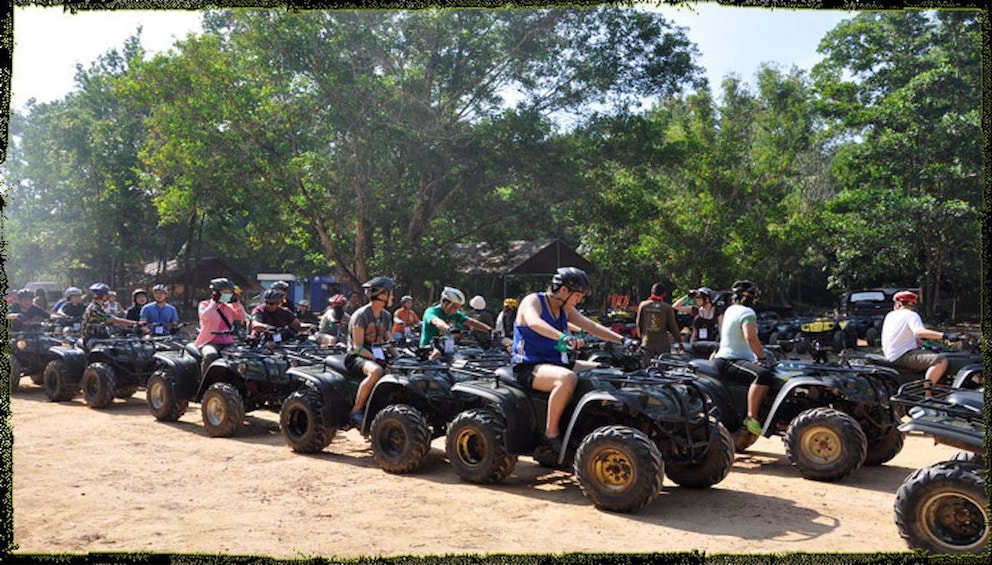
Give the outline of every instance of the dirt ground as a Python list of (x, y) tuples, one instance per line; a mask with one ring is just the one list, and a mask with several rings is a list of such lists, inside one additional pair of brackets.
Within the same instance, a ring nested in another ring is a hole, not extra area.
[(762, 438), (745, 453), (737, 454), (732, 472), (722, 483), (704, 491), (681, 488), (667, 480), (659, 497), (640, 514), (626, 515), (598, 511), (583, 495), (571, 474), (545, 469), (523, 456), (510, 476), (499, 485), (483, 486), (462, 483), (444, 460), (443, 438), (435, 440), (427, 466), (417, 474), (397, 476), (379, 470), (364, 439), (354, 430), (339, 434), (322, 454), (307, 456), (292, 453), (280, 435), (276, 413), (249, 413), (247, 430), (235, 438), (209, 438), (202, 427), (199, 406), (194, 403), (178, 423), (158, 423), (148, 412), (142, 392), (105, 410), (91, 410), (81, 401), (50, 403), (43, 390), (24, 377), (12, 400), (14, 441), (14, 537), (20, 553), (140, 552), (250, 554), (280, 558), (515, 553), (700, 551), (705, 553), (894, 552), (907, 551), (893, 521), (894, 494), (904, 478), (916, 468), (949, 458), (957, 451), (921, 436), (908, 436), (904, 450), (885, 466), (863, 468), (843, 484), (804, 481), (788, 461), (780, 437)]

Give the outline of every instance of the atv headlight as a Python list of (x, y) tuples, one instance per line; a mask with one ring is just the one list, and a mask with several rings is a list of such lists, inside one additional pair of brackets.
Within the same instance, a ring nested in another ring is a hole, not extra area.
[(242, 362), (237, 365), (237, 372), (242, 375), (246, 374), (248, 369), (248, 367), (247, 363)]
[(28, 344), (27, 340), (22, 339), (18, 339), (16, 343), (16, 347), (21, 350), (23, 350), (27, 348)]

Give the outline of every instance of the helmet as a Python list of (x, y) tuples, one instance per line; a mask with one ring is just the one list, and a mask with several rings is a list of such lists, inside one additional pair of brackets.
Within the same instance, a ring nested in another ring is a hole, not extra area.
[(330, 297), (329, 302), (332, 306), (339, 306), (344, 304), (347, 302), (347, 298), (342, 294), (338, 293)]
[(381, 277), (376, 277), (368, 281), (362, 285), (365, 290), (365, 294), (371, 297), (377, 296), (382, 292), (394, 289), (395, 288), (395, 284), (393, 280), (386, 277), (379, 276)]
[(153, 287), (152, 292), (159, 291), (166, 291), (167, 293), (167, 287), (163, 284), (157, 284)]
[(64, 295), (67, 299), (72, 296), (82, 296), (83, 292), (80, 288), (74, 287), (70, 287), (65, 290)]
[(404, 295), (401, 299), (401, 301), (399, 302), (413, 301), (413, 299), (411, 295)]
[(23, 288), (16, 292), (16, 296), (18, 299), (29, 298), (34, 298), (34, 292), (27, 288)]
[(242, 294), (242, 290), (240, 286), (236, 285), (234, 285), (233, 289), (233, 293), (239, 296)]
[(563, 267), (558, 269), (556, 274), (552, 277), (552, 290), (556, 290), (562, 286), (568, 286), (572, 291), (579, 292), (591, 290), (590, 282), (587, 274), (580, 269), (573, 267)]
[(514, 298), (506, 298), (503, 302), (504, 307), (516, 308), (518, 305), (518, 301)]
[(138, 288), (139, 289), (135, 289), (132, 293), (132, 300), (133, 300), (138, 296), (136, 295), (142, 294), (146, 296), (147, 299), (148, 293), (144, 289)]
[(461, 305), (465, 303), (465, 296), (460, 290), (450, 287), (444, 287), (441, 293), (441, 299), (442, 301), (446, 300), (452, 304)]
[(707, 297), (711, 302), (715, 300), (717, 296), (717, 292), (712, 289), (704, 286), (694, 290), (697, 295), (702, 295)]
[(92, 284), (89, 288), (89, 292), (95, 296), (103, 296), (107, 294), (110, 289), (108, 285), (101, 282)]
[(756, 284), (747, 280), (740, 280), (733, 283), (731, 290), (736, 300), (741, 303), (748, 305), (758, 296), (759, 290)]
[(289, 283), (285, 281), (280, 280), (272, 283), (271, 288), (283, 291), (283, 292), (288, 291), (289, 287)]
[(481, 296), (477, 295), (470, 300), (469, 304), (472, 309), (479, 310), (484, 310), (486, 306), (485, 299)]
[(226, 278), (215, 278), (210, 281), (209, 289), (214, 290), (229, 290), (233, 292), (235, 288), (234, 283), (230, 279)]
[(897, 293), (893, 296), (893, 300), (906, 304), (915, 304), (918, 300), (918, 295), (908, 290), (904, 290)]
[(263, 300), (268, 301), (283, 300), (285, 297), (285, 293), (281, 290), (274, 288), (268, 288), (263, 294)]

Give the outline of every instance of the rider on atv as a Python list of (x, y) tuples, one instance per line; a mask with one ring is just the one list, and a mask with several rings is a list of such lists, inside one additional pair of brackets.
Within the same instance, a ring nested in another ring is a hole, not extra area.
[(235, 322), (247, 323), (248, 315), (243, 306), (239, 301), (236, 285), (228, 278), (215, 278), (210, 281), (211, 298), (200, 302), (198, 308), (200, 331), (193, 345), (200, 350), (202, 357), (201, 374), (205, 375), (211, 363), (219, 357), (222, 350), (234, 344), (234, 338), (232, 334), (235, 330)]
[(512, 354), (513, 371), (517, 381), (536, 390), (549, 392), (545, 432), (541, 441), (556, 453), (561, 451), (560, 419), (569, 402), (578, 380), (574, 361), (569, 360), (567, 350), (581, 349), (584, 340), (570, 334), (568, 329), (573, 328), (615, 343), (624, 343), (623, 336), (589, 319), (578, 311), (577, 307), (591, 291), (589, 279), (585, 271), (572, 267), (558, 268), (546, 292), (529, 294), (520, 301), (514, 328)]
[(926, 379), (932, 384), (938, 383), (948, 367), (948, 360), (939, 353), (923, 349), (919, 340), (926, 339), (943, 339), (949, 341), (960, 341), (959, 335), (927, 329), (924, 325), (920, 316), (913, 310), (919, 297), (911, 291), (900, 291), (893, 296), (894, 308), (884, 318), (881, 336), (882, 353), (890, 363), (916, 371), (925, 371)]
[(29, 289), (25, 288), (17, 291), (16, 296), (16, 301), (10, 305), (6, 318), (11, 321), (11, 331), (21, 331), (30, 323), (48, 320), (51, 316), (43, 309), (34, 304), (34, 293)]
[(284, 337), (297, 334), (309, 329), (310, 325), (304, 324), (297, 319), (293, 311), (284, 306), (286, 295), (284, 291), (276, 288), (270, 288), (263, 293), (263, 303), (255, 307), (251, 313), (251, 339), (261, 338), (266, 332), (281, 336), (273, 340), (280, 340)]
[(103, 307), (110, 290), (109, 286), (99, 281), (88, 287), (92, 297), (92, 302), (87, 306), (83, 314), (81, 336), (86, 349), (90, 349), (93, 340), (110, 338), (110, 334), (108, 324), (112, 324), (134, 328), (142, 323), (112, 315), (107, 313)]
[(350, 373), (363, 376), (349, 418), (351, 424), (361, 429), (365, 416), (364, 411), (366, 402), (376, 383), (388, 371), (385, 348), (391, 343), (393, 318), (388, 309), (392, 305), (395, 282), (391, 279), (380, 276), (372, 279), (362, 284), (368, 303), (356, 310), (350, 317), (348, 335), (348, 353), (345, 359), (345, 366)]
[[(54, 313), (54, 317), (60, 320), (63, 326), (76, 322), (80, 322), (86, 309), (86, 305), (82, 303), (83, 292), (80, 288), (74, 287), (69, 287), (64, 292), (65, 299), (57, 308)], [(77, 326), (76, 330), (80, 329)]]
[[(459, 310), (465, 304), (465, 296), (458, 288), (446, 287), (442, 290), (440, 302), (426, 309), (423, 318), (420, 342), (420, 347), (429, 347), (436, 344), (435, 339), (441, 335), (451, 332), (454, 327), (464, 325), (474, 330), (491, 332), (492, 328), (487, 324), (469, 316)], [(453, 342), (449, 341), (443, 345), (445, 350), (434, 349), (431, 353), (429, 359), (433, 360), (439, 358), (446, 353), (450, 354), (453, 350)]]

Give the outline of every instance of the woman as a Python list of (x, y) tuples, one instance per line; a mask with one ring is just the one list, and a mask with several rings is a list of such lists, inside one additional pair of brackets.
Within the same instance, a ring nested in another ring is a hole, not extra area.
[(149, 299), (147, 292), (143, 289), (139, 288), (132, 291), (132, 305), (125, 313), (124, 318), (135, 321), (140, 321), (140, 313), (143, 307), (148, 303)]
[[(689, 292), (689, 294), (675, 301), (673, 308), (678, 311), (685, 314), (691, 314), (693, 318), (690, 326), (691, 332), (689, 342), (693, 344), (697, 342), (707, 342), (714, 343), (718, 341), (722, 319), (722, 313), (712, 301), (717, 295), (716, 291), (704, 286)], [(694, 299), (695, 304), (691, 304)]]

